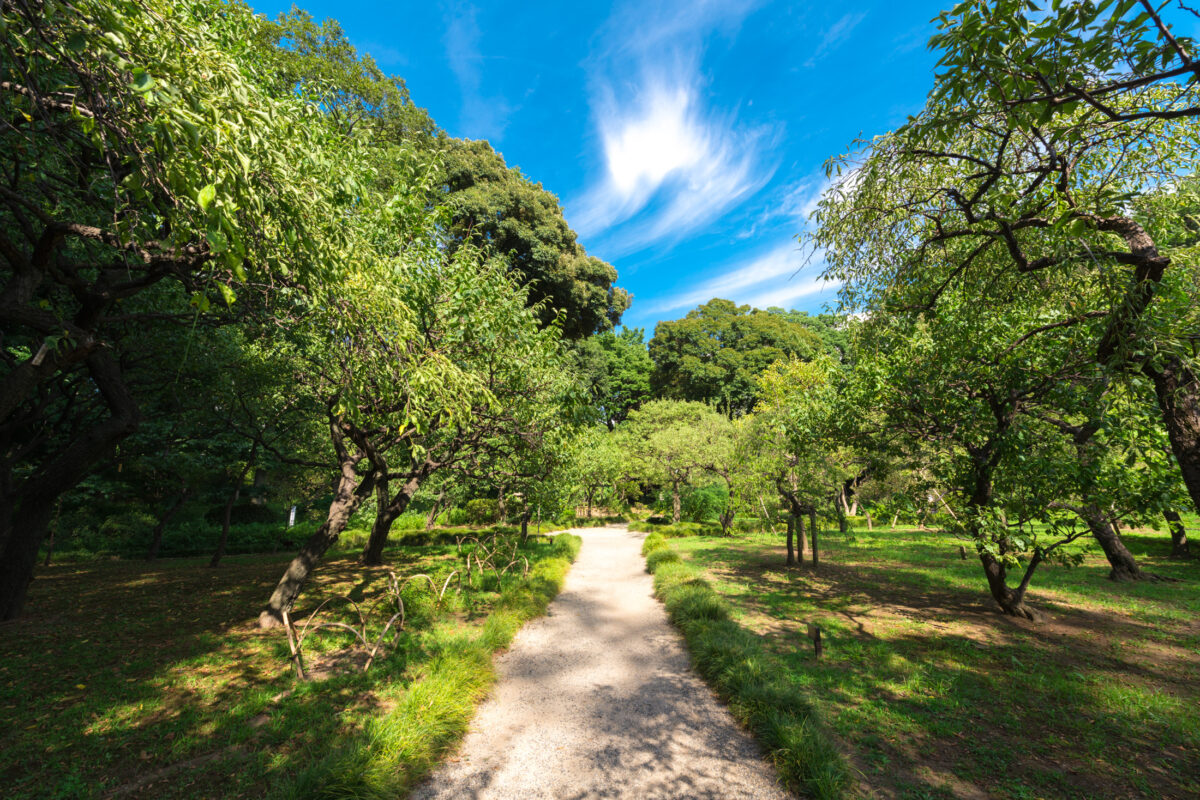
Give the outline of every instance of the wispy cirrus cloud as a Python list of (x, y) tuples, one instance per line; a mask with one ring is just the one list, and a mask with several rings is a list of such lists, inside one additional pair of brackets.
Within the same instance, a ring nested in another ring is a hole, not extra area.
[(824, 56), (836, 48), (851, 36), (853, 31), (866, 16), (866, 12), (852, 12), (841, 17), (825, 32), (813, 53), (805, 63), (805, 67), (813, 67)]
[(448, 21), (443, 41), (449, 65), (458, 83), (462, 96), (462, 107), (460, 113), (460, 125), (467, 136), (489, 139), (495, 141), (502, 139), (512, 108), (502, 97), (485, 95), (482, 89), (484, 58), (481, 48), (481, 30), (477, 20), (478, 10), (469, 3), (457, 0), (443, 4), (443, 11)]
[(721, 269), (719, 276), (667, 297), (645, 309), (643, 313), (656, 314), (689, 308), (718, 297), (762, 308), (784, 305), (800, 298), (831, 289), (836, 286), (820, 277), (825, 265), (819, 254), (804, 249), (793, 239), (757, 256)]
[(604, 235), (609, 253), (629, 252), (649, 244), (680, 238), (710, 223), (768, 183), (775, 169), (762, 156), (778, 133), (767, 128), (741, 125), (735, 109), (712, 109), (701, 65), (706, 36), (720, 30), (730, 36), (755, 3), (704, 3), (662, 7), (648, 20), (644, 8), (631, 6), (609, 21), (613, 43), (591, 61), (591, 107), (604, 170), (590, 189), (569, 206), (571, 222), (585, 237)]

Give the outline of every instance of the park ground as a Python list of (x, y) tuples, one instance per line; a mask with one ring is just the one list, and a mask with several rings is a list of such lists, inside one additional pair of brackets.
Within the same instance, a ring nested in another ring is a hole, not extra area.
[[(858, 777), (855, 795), (880, 798), (1006, 798), (1194, 798), (1200, 795), (1200, 561), (1172, 561), (1165, 532), (1130, 532), (1126, 541), (1146, 570), (1179, 581), (1112, 583), (1102, 554), (1088, 551), (1081, 567), (1042, 566), (1034, 579), (1031, 601), (1045, 615), (1038, 624), (1002, 616), (989, 607), (978, 561), (959, 557), (958, 541), (940, 532), (877, 529), (823, 535), (820, 567), (785, 568), (782, 535), (762, 533), (738, 538), (691, 537), (672, 540), (672, 546), (690, 564), (702, 567), (716, 590), (731, 603), (737, 623), (761, 635), (782, 670), (803, 686)], [(806, 634), (809, 621), (823, 628), (824, 655), (819, 661)]]
[[(0, 627), (0, 785), (4, 798), (144, 797), (153, 798), (309, 796), (355, 772), (365, 773), (368, 785), (344, 785), (344, 791), (364, 796), (412, 786), (465, 731), (474, 706), (491, 684), (491, 651), (506, 644), (521, 622), (545, 606), (566, 569), (558, 543), (531, 542), (521, 550), (533, 565), (528, 580), (510, 571), (503, 598), (490, 575), (475, 591), (449, 599), (438, 614), (424, 580), (406, 588), (409, 616), (402, 640), (364, 674), (347, 655), (348, 637), (323, 632), (307, 640), (307, 665), (324, 679), (300, 684), (293, 675), (287, 638), (282, 630), (259, 630), (256, 615), (291, 555), (232, 556), (218, 569), (209, 569), (203, 559), (168, 559), (156, 562), (109, 560), (54, 564), (38, 572), (24, 617)], [(300, 620), (323, 599), (343, 595), (359, 600), (380, 595), (392, 570), (399, 579), (423, 573), (441, 579), (461, 566), (454, 544), (391, 548), (386, 568), (363, 568), (354, 551), (337, 552), (315, 575), (296, 610)], [(387, 744), (384, 761), (367, 758), (367, 741)], [(383, 627), (378, 614), (372, 632)]]

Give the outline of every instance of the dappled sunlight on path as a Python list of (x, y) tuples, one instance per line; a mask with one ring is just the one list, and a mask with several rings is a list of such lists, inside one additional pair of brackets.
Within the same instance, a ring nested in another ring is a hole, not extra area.
[(691, 671), (683, 643), (652, 594), (652, 583), (639, 552), (642, 536), (618, 527), (577, 531), (586, 540), (565, 587), (544, 618), (529, 623), (499, 662), (501, 678), (492, 697), (481, 706), (460, 753), (414, 794), (414, 798), (564, 798), (788, 798), (754, 742)]

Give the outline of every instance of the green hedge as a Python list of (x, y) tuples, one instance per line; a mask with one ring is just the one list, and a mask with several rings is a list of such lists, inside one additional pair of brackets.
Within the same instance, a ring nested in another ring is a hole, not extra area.
[(652, 548), (646, 561), (654, 575), (655, 593), (663, 602), (670, 617), (683, 633), (696, 668), (728, 705), (734, 716), (751, 730), (766, 749), (779, 774), (788, 785), (820, 800), (835, 800), (845, 797), (853, 785), (847, 764), (819, 722), (807, 698), (805, 688), (763, 649), (758, 637), (732, 621), (729, 604), (700, 576), (699, 571), (682, 562), (663, 540), (661, 547)]

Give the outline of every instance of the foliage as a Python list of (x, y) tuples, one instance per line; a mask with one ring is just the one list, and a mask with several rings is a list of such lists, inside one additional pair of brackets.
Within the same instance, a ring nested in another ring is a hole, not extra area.
[(651, 396), (650, 377), (652, 365), (643, 340), (643, 329), (622, 328), (620, 332), (604, 331), (575, 343), (574, 350), (579, 372), (600, 421), (612, 429)]
[(627, 292), (613, 285), (617, 276), (614, 267), (587, 254), (563, 217), (557, 198), (514, 168), (510, 168), (486, 141), (452, 140), (447, 141), (443, 180), (452, 217), (450, 230), (455, 240), (493, 250), (504, 258), (519, 282), (528, 285), (530, 302), (538, 306), (541, 322), (547, 325), (561, 313), (564, 336), (571, 340), (614, 327), (631, 301)]
[(748, 412), (754, 408), (756, 377), (771, 363), (786, 357), (811, 358), (824, 349), (821, 339), (807, 327), (782, 315), (736, 305), (728, 300), (715, 299), (691, 311), (682, 320), (659, 322), (649, 343), (649, 355), (654, 365), (651, 381), (656, 397), (711, 403), (731, 418)]

